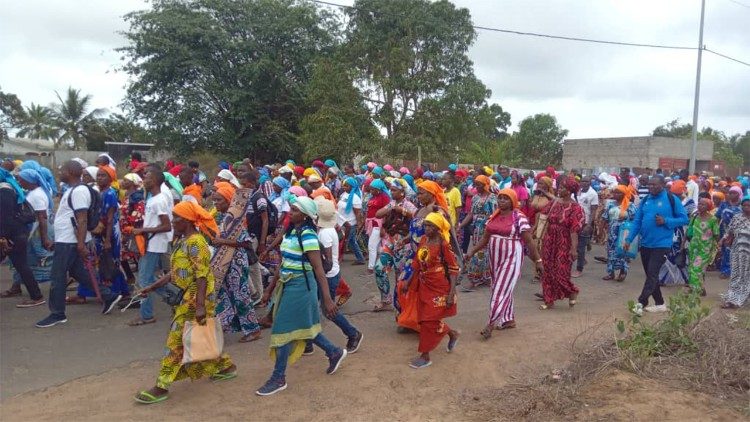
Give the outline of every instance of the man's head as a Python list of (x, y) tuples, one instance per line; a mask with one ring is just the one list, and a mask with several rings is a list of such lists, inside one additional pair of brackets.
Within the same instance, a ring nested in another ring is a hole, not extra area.
[(581, 179), (579, 183), (581, 192), (587, 192), (591, 186), (591, 177), (587, 176), (586, 176)]
[(199, 171), (199, 163), (195, 161), (189, 161), (188, 164), (189, 169), (190, 169), (193, 174), (197, 174)]
[(239, 180), (241, 184), (244, 188), (253, 189), (257, 186), (258, 178), (256, 171), (252, 170), (249, 170), (240, 175)]
[(498, 166), (498, 172), (503, 180), (507, 179), (509, 176), (510, 175), (510, 171), (508, 167), (506, 166)]
[(83, 169), (81, 165), (76, 161), (71, 160), (66, 162), (60, 167), (59, 171), (59, 175), (60, 179), (63, 183), (70, 184), (80, 181), (82, 175)]
[(656, 175), (651, 177), (648, 184), (649, 191), (651, 195), (657, 195), (661, 193), (664, 189), (665, 183), (665, 178), (660, 175)]
[(689, 179), (689, 170), (687, 169), (681, 169), (679, 172), (680, 179), (685, 181), (686, 183)]
[(143, 180), (144, 188), (148, 191), (152, 192), (157, 189), (160, 189), (165, 179), (162, 171), (160, 167), (154, 164), (152, 164), (146, 167), (146, 171)]
[(183, 167), (180, 172), (178, 176), (181, 183), (183, 187), (187, 187), (193, 184), (193, 179), (194, 175), (193, 171), (191, 167)]
[(446, 189), (451, 189), (454, 185), (454, 175), (450, 172), (445, 172), (442, 177), (441, 182), (442, 186)]

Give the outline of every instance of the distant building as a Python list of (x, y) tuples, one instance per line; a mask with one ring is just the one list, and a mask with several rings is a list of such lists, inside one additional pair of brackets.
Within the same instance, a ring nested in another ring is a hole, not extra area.
[[(587, 174), (597, 173), (601, 171), (611, 171), (623, 167), (627, 167), (639, 174), (660, 168), (666, 172), (688, 167), (691, 151), (691, 139), (645, 136), (641, 137), (566, 139), (563, 145), (563, 168), (580, 170)], [(712, 161), (714, 143), (710, 141), (698, 141), (696, 164), (696, 171), (705, 171), (722, 176), (724, 172), (723, 164)]]
[(54, 149), (53, 142), (49, 140), (37, 139), (15, 138), (11, 137), (0, 144), (0, 155), (3, 158), (9, 157), (15, 159), (27, 160), (36, 157), (45, 157), (51, 155)]

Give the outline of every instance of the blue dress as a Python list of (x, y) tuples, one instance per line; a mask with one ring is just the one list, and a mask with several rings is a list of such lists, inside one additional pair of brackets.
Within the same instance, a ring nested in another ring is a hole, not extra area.
[[(716, 214), (720, 221), (720, 236), (723, 238), (726, 233), (730, 223), (735, 215), (741, 214), (741, 207), (739, 204), (735, 205), (731, 205), (728, 201), (724, 201), (720, 206)], [(720, 270), (723, 275), (729, 276), (731, 272), (730, 257), (731, 257), (730, 248), (731, 247), (723, 246), (721, 248), (721, 253)]]

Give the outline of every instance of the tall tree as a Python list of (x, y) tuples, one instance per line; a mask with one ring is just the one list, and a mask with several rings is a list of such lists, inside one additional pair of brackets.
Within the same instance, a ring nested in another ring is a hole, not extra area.
[(8, 139), (8, 131), (19, 126), (24, 116), (24, 110), (21, 102), (15, 94), (3, 92), (0, 88), (0, 146), (4, 140)]
[(54, 126), (56, 125), (54, 111), (47, 107), (32, 103), (26, 109), (19, 125), (20, 129), (16, 134), (20, 137), (35, 139), (56, 139), (60, 130)]
[(87, 141), (87, 135), (91, 133), (96, 127), (98, 118), (105, 113), (105, 109), (91, 109), (91, 95), (82, 95), (80, 91), (69, 87), (64, 98), (59, 93), (55, 93), (59, 102), (53, 105), (55, 124), (60, 131), (60, 135), (55, 146), (59, 146), (63, 143), (68, 143), (75, 149), (82, 149), (86, 147)]
[(359, 73), (358, 82), (369, 101), (374, 122), (383, 129), (390, 145), (399, 142), (399, 132), (409, 127), (411, 139), (430, 136), (423, 133), (414, 133), (415, 128), (423, 128), (426, 121), (414, 122), (412, 116), (419, 113), (423, 103), (430, 100), (439, 101), (454, 82), (466, 78), (473, 78), (472, 63), (467, 55), (468, 49), (476, 37), (468, 10), (457, 8), (447, 0), (430, 1), (426, 0), (357, 0), (352, 8), (348, 10), (347, 51), (350, 59)]
[(262, 160), (283, 158), (299, 153), (298, 137), (300, 120), (308, 112), (304, 95), (311, 76), (313, 60), (333, 46), (337, 31), (334, 19), (308, 2), (288, 0), (153, 0), (151, 9), (125, 15), (130, 27), (125, 34), (128, 44), (119, 50), (125, 55), (123, 70), (133, 78), (127, 89), (126, 105), (136, 119), (145, 121), (158, 140), (180, 154), (200, 149), (208, 149), (238, 157), (251, 155)]
[[(726, 136), (724, 132), (716, 130), (710, 127), (705, 127), (697, 133), (697, 140), (709, 140), (714, 142), (714, 146), (713, 159), (724, 162), (727, 167), (737, 167), (743, 165), (743, 156), (735, 151), (735, 146), (732, 140)], [(692, 139), (692, 123), (680, 124), (679, 120), (676, 119), (654, 129), (652, 136), (660, 136), (687, 139)]]
[(109, 115), (105, 118), (100, 120), (100, 126), (107, 135), (109, 141), (133, 143), (153, 143), (154, 140), (148, 130), (142, 125), (130, 116), (114, 113)]
[(568, 134), (568, 130), (562, 128), (558, 123), (555, 117), (549, 114), (538, 114), (526, 118), (520, 122), (518, 131), (513, 134), (509, 144), (511, 155), (510, 162), (516, 166), (528, 168), (542, 168), (549, 165), (560, 166), (562, 159), (562, 142)]

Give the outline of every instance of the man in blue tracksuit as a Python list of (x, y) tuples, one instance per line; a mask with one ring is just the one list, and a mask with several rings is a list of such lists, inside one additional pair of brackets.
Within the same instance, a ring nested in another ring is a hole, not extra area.
[[(641, 294), (633, 311), (640, 316), (644, 309), (648, 312), (663, 312), (667, 310), (660, 288), (658, 278), (660, 270), (672, 245), (674, 232), (677, 227), (687, 225), (689, 221), (686, 211), (682, 204), (681, 200), (665, 190), (665, 178), (660, 175), (654, 175), (649, 182), (649, 195), (643, 200), (638, 208), (633, 221), (634, 225), (633, 231), (629, 234), (623, 247), (627, 250), (636, 236), (640, 234), (640, 251), (642, 264), (647, 277)], [(649, 297), (654, 297), (655, 306), (648, 306)]]

